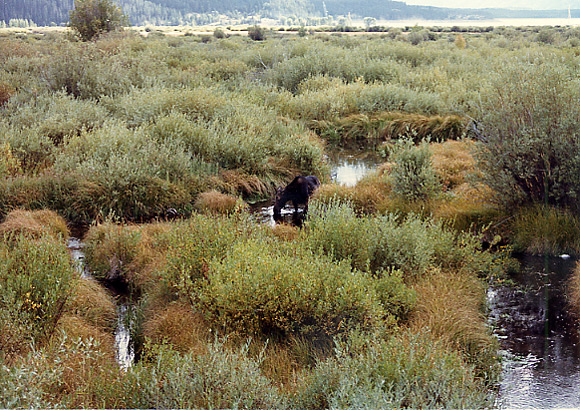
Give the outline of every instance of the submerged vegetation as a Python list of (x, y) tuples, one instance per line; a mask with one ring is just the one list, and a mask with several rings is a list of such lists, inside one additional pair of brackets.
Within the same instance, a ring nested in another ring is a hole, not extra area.
[[(577, 167), (580, 163), (577, 131), (579, 91), (577, 83), (579, 32), (575, 29), (552, 29), (552, 37), (532, 28), (498, 28), (462, 34), (424, 29), (352, 36), (335, 33), (292, 34), (262, 31), (260, 41), (220, 30), (211, 35), (167, 36), (151, 29), (145, 37), (131, 31), (106, 33), (84, 44), (63, 32), (0, 33), (0, 378), (0, 407), (177, 408), (343, 408), (377, 406), (388, 408), (492, 408), (499, 369), (497, 342), (486, 325), (485, 284), (512, 268), (509, 251), (540, 253), (580, 253)], [(258, 225), (248, 210), (248, 203), (271, 197), (278, 185), (286, 184), (297, 174), (318, 176), (324, 184), (315, 192), (303, 227)], [(384, 163), (352, 187), (331, 183), (326, 155), (331, 146), (354, 142), (384, 156)], [(138, 360), (123, 371), (115, 361), (116, 300), (105, 286), (123, 285), (131, 304), (130, 329)], [(64, 244), (71, 228), (85, 227), (85, 261), (92, 278), (80, 278)]]

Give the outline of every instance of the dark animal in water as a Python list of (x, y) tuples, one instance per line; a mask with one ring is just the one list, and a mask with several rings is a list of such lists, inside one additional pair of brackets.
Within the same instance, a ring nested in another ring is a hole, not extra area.
[(304, 213), (306, 213), (308, 208), (308, 202), (309, 198), (320, 185), (319, 179), (315, 176), (310, 176), (298, 176), (283, 189), (281, 187), (277, 189), (276, 199), (273, 209), (273, 217), (276, 222), (282, 221), (281, 210), (287, 202), (291, 201), (297, 214), (298, 210), (298, 204), (305, 204)]

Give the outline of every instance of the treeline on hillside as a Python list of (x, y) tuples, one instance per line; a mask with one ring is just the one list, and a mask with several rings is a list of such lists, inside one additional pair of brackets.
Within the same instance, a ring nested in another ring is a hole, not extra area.
[[(489, 9), (484, 10), (468, 9), (451, 9), (409, 5), (400, 1), (389, 1), (373, 0), (362, 2), (351, 0), (211, 0), (116, 0), (133, 25), (204, 25), (219, 22), (223, 24), (258, 24), (262, 18), (276, 19), (282, 24), (296, 24), (296, 19), (320, 18), (320, 24), (344, 24), (339, 21), (346, 16), (357, 18), (371, 17), (378, 19), (395, 20), (416, 17), (427, 19), (469, 18), (473, 19), (506, 17), (515, 18), (561, 17), (562, 11), (545, 11)], [(21, 26), (23, 20), (31, 26), (65, 25), (69, 18), (69, 12), (74, 8), (74, 0), (4, 0), (0, 5), (0, 26)], [(312, 25), (312, 20), (302, 20), (300, 24)]]

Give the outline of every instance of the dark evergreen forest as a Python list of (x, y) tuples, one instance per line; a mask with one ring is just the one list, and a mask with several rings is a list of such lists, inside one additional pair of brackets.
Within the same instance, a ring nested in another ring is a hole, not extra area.
[[(382, 0), (368, 0), (364, 1), (352, 0), (116, 0), (133, 25), (178, 25), (182, 24), (201, 25), (217, 21), (218, 15), (240, 18), (244, 16), (255, 16), (278, 19), (282, 17), (301, 18), (350, 16), (354, 18), (371, 17), (392, 20), (417, 17), (426, 19), (469, 18), (518, 17), (561, 17), (558, 13), (547, 11), (486, 10), (449, 9), (421, 6), (412, 6), (400, 1)], [(0, 0), (0, 26), (13, 24), (17, 20), (24, 21), (25, 25), (32, 23), (40, 26), (65, 25), (69, 18), (69, 13), (74, 5), (74, 0)], [(256, 20), (246, 19), (250, 23)]]
[[(118, 4), (128, 16), (132, 25), (161, 24), (203, 24), (211, 21), (210, 16), (220, 14), (231, 16), (250, 15), (258, 15), (265, 17), (278, 18), (282, 16), (303, 17), (345, 16), (350, 14), (354, 17), (370, 17), (392, 19), (415, 17), (432, 18), (447, 18), (450, 14), (449, 10), (430, 7), (408, 6), (404, 2), (384, 0), (373, 0), (362, 2), (354, 0), (199, 0), (118, 0)], [(7, 24), (14, 19), (25, 19), (40, 26), (61, 25), (68, 21), (69, 11), (73, 8), (74, 0), (0, 0), (0, 20)]]

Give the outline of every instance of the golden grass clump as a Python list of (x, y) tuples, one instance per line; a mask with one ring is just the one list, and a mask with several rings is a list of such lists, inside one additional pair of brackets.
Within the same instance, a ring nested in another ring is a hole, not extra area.
[(116, 321), (116, 306), (113, 298), (106, 289), (93, 279), (86, 279), (78, 278), (74, 287), (75, 291), (67, 300), (65, 307), (65, 312), (71, 315), (81, 318), (89, 324), (98, 328), (108, 331), (113, 331)]
[(562, 253), (580, 254), (580, 218), (569, 210), (541, 205), (536, 205), (526, 208), (522, 208), (516, 215), (514, 219), (509, 221), (512, 234), (512, 241), (515, 250), (535, 254), (549, 254), (556, 255)]
[(0, 234), (9, 235), (14, 235), (21, 234), (35, 238), (37, 238), (46, 233), (50, 234), (54, 239), (66, 239), (69, 234), (66, 221), (55, 212), (50, 210), (43, 210), (31, 211), (18, 209), (10, 212), (6, 217), (3, 223), (0, 224)]
[(568, 298), (572, 311), (576, 317), (576, 318), (580, 320), (580, 261), (576, 266), (570, 278), (568, 288)]
[(231, 195), (221, 193), (214, 190), (212, 191), (204, 192), (199, 195), (194, 205), (195, 209), (202, 213), (225, 215), (233, 213), (239, 210), (243, 210), (247, 208), (247, 205), (241, 199)]
[(299, 234), (299, 229), (296, 227), (288, 224), (282, 223), (284, 224), (276, 224), (272, 229), (273, 235), (279, 239), (287, 241), (292, 241), (298, 238)]
[(195, 312), (189, 303), (180, 301), (176, 301), (167, 305), (162, 309), (147, 313), (148, 318), (143, 325), (143, 332), (145, 338), (155, 344), (169, 343), (172, 347), (178, 351), (185, 352), (193, 351), (200, 354), (205, 353), (207, 349), (207, 343), (210, 335), (209, 328), (201, 314)]
[(333, 184), (323, 184), (315, 191), (312, 197), (312, 200), (320, 201), (324, 203), (328, 203), (333, 200), (337, 199), (341, 201), (351, 201), (354, 193), (354, 187), (350, 187), (345, 185)]
[(102, 392), (114, 389), (121, 380), (122, 372), (115, 358), (115, 344), (114, 335), (97, 326), (92, 325), (82, 318), (71, 314), (65, 314), (60, 320), (55, 334), (46, 350), (45, 361), (39, 365), (49, 369), (56, 368), (60, 369), (58, 380), (45, 387), (46, 393), (54, 403), (67, 403), (62, 407), (71, 408), (97, 408), (106, 407), (111, 408), (115, 406), (111, 401), (106, 406)]
[(220, 173), (221, 182), (228, 192), (238, 192), (246, 196), (264, 196), (268, 194), (268, 189), (266, 186), (257, 176), (248, 174), (244, 172), (236, 170), (228, 170)]
[(475, 163), (472, 153), (472, 149), (474, 144), (472, 141), (464, 140), (459, 141), (451, 140), (440, 143), (433, 143), (429, 145), (432, 153), (432, 160), (433, 166), (443, 186), (443, 190), (447, 191), (459, 186), (466, 182), (466, 177), (469, 172), (473, 172)]
[[(405, 135), (412, 136), (415, 140), (420, 141), (429, 137), (434, 140), (461, 139), (465, 133), (467, 122), (465, 118), (455, 115), (442, 116), (438, 115), (428, 116), (412, 113), (390, 112), (383, 112), (376, 115), (354, 114), (338, 120), (334, 125), (343, 139), (355, 139), (378, 138), (384, 140), (396, 139)], [(321, 128), (330, 124), (320, 124)]]
[(483, 311), (485, 304), (485, 289), (481, 281), (475, 276), (457, 274), (434, 269), (431, 274), (426, 276), (414, 286), (417, 293), (417, 305), (409, 325), (413, 333), (417, 333), (426, 329), (436, 338), (443, 341), (453, 348), (458, 349), (462, 352), (467, 361), (476, 365), (481, 372), (488, 372), (490, 364), (494, 362), (493, 356), (497, 346), (495, 341), (485, 325), (485, 317)]
[(150, 285), (154, 286), (159, 278), (159, 272), (165, 262), (165, 258), (167, 250), (167, 246), (160, 238), (175, 226), (170, 223), (153, 223), (139, 226), (139, 241), (137, 242), (134, 256), (128, 267), (130, 273), (129, 276), (132, 282), (137, 288), (142, 289)]

